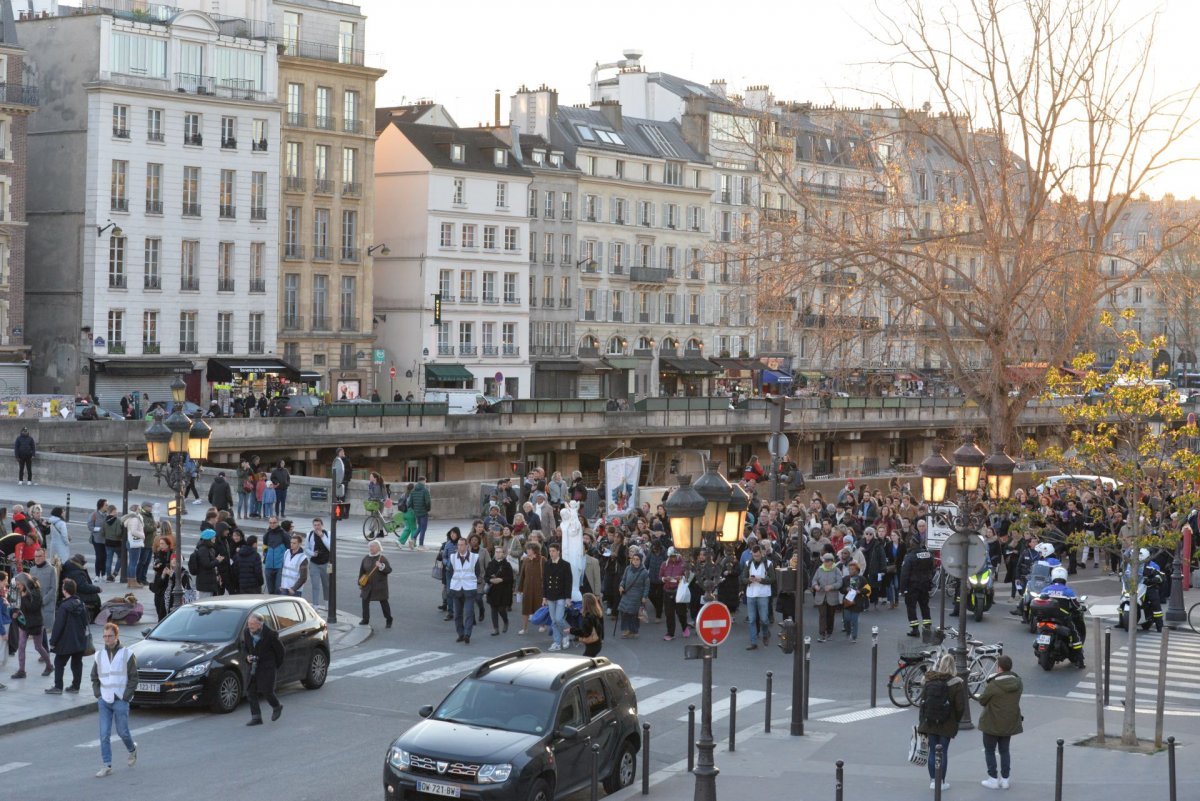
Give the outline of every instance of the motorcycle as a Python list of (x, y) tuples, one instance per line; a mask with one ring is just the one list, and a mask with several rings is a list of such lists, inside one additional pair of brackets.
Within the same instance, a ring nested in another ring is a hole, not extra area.
[[(1030, 605), (1030, 614), (1036, 628), (1036, 636), (1032, 646), (1039, 665), (1046, 671), (1051, 671), (1058, 662), (1072, 660), (1071, 640), (1075, 630), (1070, 614), (1060, 608), (1056, 599), (1052, 597), (1038, 597), (1033, 599)], [(1087, 595), (1077, 598), (1083, 612), (1087, 611)], [(1082, 642), (1084, 632), (1080, 632)]]
[(1019, 615), (1024, 623), (1029, 626), (1030, 633), (1035, 633), (1036, 625), (1030, 613), (1030, 608), (1032, 600), (1036, 599), (1050, 582), (1050, 573), (1052, 566), (1044, 562), (1039, 561), (1032, 566), (1030, 573), (1023, 582), (1018, 581), (1017, 591), (1022, 594), (1017, 609), (1012, 613)]
[[(1148, 630), (1153, 622), (1144, 602), (1147, 590), (1145, 581), (1139, 581), (1137, 591), (1137, 605), (1138, 611), (1135, 620), (1146, 619), (1140, 621), (1142, 630)], [(1129, 622), (1129, 594), (1128, 587), (1123, 584), (1122, 590), (1118, 606), (1118, 619), (1117, 628), (1126, 629)]]
[[(995, 569), (989, 564), (981, 568), (976, 572), (968, 575), (968, 593), (966, 599), (966, 607), (968, 611), (972, 612), (975, 622), (981, 622), (986, 611), (990, 610), (994, 602)], [(953, 587), (954, 611), (951, 616), (957, 615), (957, 611), (960, 607), (961, 581), (953, 580)]]

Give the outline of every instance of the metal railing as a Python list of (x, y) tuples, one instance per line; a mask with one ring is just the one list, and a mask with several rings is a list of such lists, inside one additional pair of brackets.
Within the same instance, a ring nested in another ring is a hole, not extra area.
[(217, 354), (233, 354), (233, 342), (228, 340), (218, 340), (217, 345)]
[(147, 342), (143, 341), (143, 355), (159, 355), (161, 352), (161, 343), (157, 342)]
[(127, 140), (130, 139), (130, 133), (128, 129), (115, 126), (113, 126), (113, 132), (112, 134), (114, 138)]
[(253, 221), (265, 221), (267, 218), (267, 211), (265, 207), (251, 207), (250, 218)]
[(110, 354), (126, 354), (126, 342), (113, 340), (108, 342), (107, 349)]
[(293, 243), (285, 243), (284, 250), (284, 258), (290, 260), (302, 260), (304, 257), (304, 247), (305, 246)]
[(163, 214), (163, 204), (161, 200), (156, 201), (152, 200), (147, 200), (145, 203), (145, 211), (149, 214)]
[(289, 127), (298, 127), (300, 128), (307, 127), (307, 115), (302, 112), (296, 112), (288, 111), (285, 115), (285, 125)]
[(318, 129), (331, 131), (336, 130), (336, 118), (331, 116), (325, 116), (319, 115), (314, 118), (315, 126)]
[(364, 66), (364, 51), (359, 49), (345, 47), (341, 45), (318, 42), (287, 40), (280, 41), (281, 49), (279, 55), (284, 56), (319, 60), (360, 66)]
[(190, 93), (201, 94), (214, 94), (215, 77), (209, 76), (178, 72), (175, 74), (176, 88)]
[(460, 344), (458, 350), (459, 355), (464, 356), (475, 356), (477, 352), (476, 346), (472, 345), (464, 345)]
[(258, 279), (249, 281), (249, 292), (253, 294), (258, 294), (265, 293), (266, 283), (264, 279)]
[(285, 191), (292, 192), (301, 192), (305, 191), (306, 183), (305, 178), (294, 176), (287, 176), (285, 179)]
[(520, 355), (520, 346), (512, 344), (504, 344), (502, 347), (502, 355), (508, 357), (515, 357)]
[(328, 179), (314, 179), (314, 193), (319, 194), (333, 194), (333, 181)]
[(220, 205), (219, 210), (219, 218), (230, 219), (236, 218), (236, 207), (231, 205)]
[(201, 205), (197, 203), (182, 203), (182, 215), (188, 217), (201, 217)]
[(631, 269), (630, 276), (631, 280), (635, 282), (646, 283), (665, 283), (668, 277), (668, 270), (664, 268), (660, 268), (636, 266)]
[(200, 285), (199, 276), (182, 276), (180, 290), (183, 291), (199, 291)]
[(110, 273), (108, 277), (109, 279), (108, 284), (110, 288), (118, 288), (123, 289), (127, 288), (127, 276), (123, 273)]
[(38, 87), (14, 83), (0, 83), (0, 104), (38, 106), (40, 99)]
[(363, 131), (363, 127), (362, 120), (356, 119), (343, 119), (343, 123), (342, 127), (344, 133), (361, 134)]
[(288, 331), (299, 331), (304, 329), (304, 318), (300, 316), (285, 314), (282, 320), (282, 329)]
[(149, 131), (147, 134), (147, 141), (152, 142), (157, 142), (161, 143), (165, 141), (165, 134), (160, 130), (158, 131)]
[(161, 277), (157, 275), (144, 275), (144, 289), (157, 290), (161, 290)]
[(362, 191), (362, 187), (361, 183), (355, 182), (346, 182), (342, 184), (342, 197), (361, 197)]
[(439, 343), (437, 350), (439, 356), (454, 356), (454, 348), (452, 345)]
[(251, 142), (251, 148), (252, 152), (268, 152), (268, 142), (265, 138), (260, 140)]
[(221, 149), (232, 150), (237, 150), (237, 142), (236, 138), (221, 138)]
[(331, 331), (331, 321), (329, 317), (325, 316), (314, 316), (312, 320), (311, 331)]
[(487, 357), (495, 357), (499, 355), (499, 350), (497, 346), (493, 344), (486, 344), (482, 346), (482, 356)]
[(235, 291), (235, 280), (232, 278), (218, 278), (218, 292), (231, 292)]
[(312, 260), (327, 261), (331, 260), (330, 253), (330, 248), (326, 245), (314, 245), (312, 249)]
[(128, 210), (128, 199), (121, 197), (110, 197), (110, 210), (114, 211), (127, 212)]
[(359, 318), (348, 316), (341, 316), (339, 320), (339, 330), (346, 332), (359, 330)]
[(182, 354), (194, 354), (198, 352), (198, 344), (196, 341), (182, 340), (180, 341), (179, 352)]
[(360, 249), (356, 247), (343, 247), (341, 250), (340, 261), (343, 263), (358, 263), (360, 260)]
[(251, 340), (248, 344), (248, 352), (252, 354), (261, 354), (265, 352), (264, 342), (260, 340), (256, 341)]

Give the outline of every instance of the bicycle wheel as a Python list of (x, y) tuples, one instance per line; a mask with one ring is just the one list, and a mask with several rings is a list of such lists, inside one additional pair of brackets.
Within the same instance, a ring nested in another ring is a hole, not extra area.
[(369, 541), (383, 535), (384, 525), (381, 517), (377, 513), (373, 513), (364, 520), (363, 529), (363, 535), (365, 540)]
[(997, 657), (990, 655), (981, 655), (973, 658), (968, 671), (968, 690), (972, 698), (977, 700), (986, 685), (987, 679), (996, 673), (997, 665)]
[(930, 665), (926, 663), (920, 663), (906, 668), (906, 676), (904, 686), (905, 693), (910, 705), (915, 705), (919, 704), (922, 697), (924, 676)]
[(889, 677), (888, 688), (889, 700), (896, 706), (902, 708), (911, 706), (912, 702), (904, 689), (908, 679), (908, 674), (914, 667), (914, 665), (906, 665), (899, 669)]
[(1196, 603), (1189, 609), (1188, 616), (1188, 624), (1195, 633), (1200, 634), (1200, 603)]

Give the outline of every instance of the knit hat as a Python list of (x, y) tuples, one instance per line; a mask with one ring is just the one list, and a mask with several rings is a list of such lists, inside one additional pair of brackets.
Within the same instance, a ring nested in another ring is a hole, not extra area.
[(214, 540), (216, 531), (212, 529), (205, 529), (200, 533), (199, 538), (202, 540)]

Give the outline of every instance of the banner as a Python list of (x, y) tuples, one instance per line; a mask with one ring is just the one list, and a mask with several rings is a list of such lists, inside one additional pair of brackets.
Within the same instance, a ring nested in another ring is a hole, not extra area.
[(605, 460), (605, 517), (622, 517), (638, 507), (638, 487), (642, 458), (638, 455), (629, 457)]

